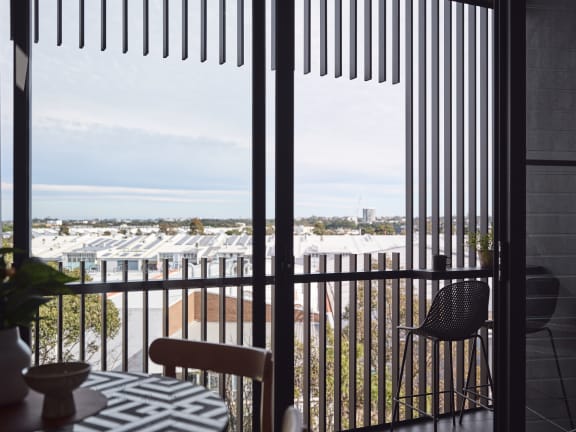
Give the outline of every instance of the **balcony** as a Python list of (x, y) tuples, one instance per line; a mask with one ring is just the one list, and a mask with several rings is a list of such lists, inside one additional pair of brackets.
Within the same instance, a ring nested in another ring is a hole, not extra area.
[[(400, 252), (387, 253), (339, 254), (317, 253), (295, 258), (294, 313), (294, 382), (295, 404), (303, 413), (306, 424), (314, 431), (351, 430), (368, 427), (383, 428), (391, 421), (392, 395), (395, 391), (404, 339), (400, 338), (396, 326), (418, 324), (434, 294), (443, 283), (456, 279), (490, 276), (490, 271), (478, 269), (449, 269), (444, 272), (406, 270)], [(74, 359), (88, 360), (97, 369), (161, 373), (160, 369), (149, 361), (147, 351), (150, 342), (157, 337), (166, 336), (252, 345), (252, 300), (253, 280), (248, 253), (241, 256), (191, 258), (162, 258), (158, 262), (103, 259), (61, 263), (61, 268), (74, 268), (83, 280), (72, 285), (73, 294), (59, 297), (50, 308), (44, 307), (33, 331), (34, 358), (36, 363)], [(252, 387), (227, 378), (182, 371), (182, 378), (200, 380), (227, 398), (232, 415), (231, 430), (251, 430)], [(409, 353), (404, 391), (414, 395), (430, 389), (432, 360), (430, 346), (416, 340)], [(273, 287), (276, 277), (271, 273), (266, 278), (266, 345), (272, 349), (277, 343), (272, 326), (274, 309)], [(458, 388), (463, 385), (468, 366), (468, 343), (460, 343), (453, 346), (455, 383)], [(479, 385), (487, 383), (486, 365), (479, 358), (473, 362), (473, 380)], [(422, 417), (418, 412), (401, 409), (400, 419), (414, 426)], [(443, 389), (445, 372), (450, 368), (445, 345), (440, 356), (441, 385)], [(430, 410), (430, 398), (421, 398), (415, 404), (422, 410)], [(449, 397), (443, 396), (440, 402), (441, 413), (447, 411)], [(481, 334), (490, 342), (488, 331), (484, 327)], [(475, 414), (475, 419), (487, 420), (487, 415)], [(307, 238), (308, 244), (320, 241)]]

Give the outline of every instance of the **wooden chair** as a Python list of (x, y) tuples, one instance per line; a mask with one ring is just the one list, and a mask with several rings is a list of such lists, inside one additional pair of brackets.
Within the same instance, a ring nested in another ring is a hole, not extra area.
[(305, 430), (302, 421), (302, 417), (300, 413), (294, 406), (291, 406), (286, 409), (283, 416), (282, 427), (282, 432), (301, 432)]
[(189, 368), (247, 377), (262, 383), (260, 417), (261, 431), (266, 432), (273, 431), (272, 416), (272, 355), (270, 351), (259, 348), (236, 345), (211, 343), (207, 342), (166, 338), (160, 338), (153, 341), (149, 348), (149, 355), (152, 361), (164, 366), (164, 375), (171, 377), (176, 377), (176, 367)]

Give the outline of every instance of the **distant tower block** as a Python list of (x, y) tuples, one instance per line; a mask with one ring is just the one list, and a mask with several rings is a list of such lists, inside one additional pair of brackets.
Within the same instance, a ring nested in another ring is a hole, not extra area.
[(376, 214), (375, 209), (371, 208), (364, 208), (362, 211), (362, 219), (363, 223), (373, 223), (376, 219)]

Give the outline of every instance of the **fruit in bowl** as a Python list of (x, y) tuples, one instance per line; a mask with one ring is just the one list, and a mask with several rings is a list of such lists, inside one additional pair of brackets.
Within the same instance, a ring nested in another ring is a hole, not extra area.
[(67, 417), (73, 415), (76, 411), (73, 395), (73, 391), (81, 385), (87, 378), (91, 368), (89, 364), (81, 362), (62, 362), (31, 367), (27, 368), (22, 371), (22, 376), (30, 388), (39, 393), (44, 394), (44, 398), (42, 415), (45, 419)]

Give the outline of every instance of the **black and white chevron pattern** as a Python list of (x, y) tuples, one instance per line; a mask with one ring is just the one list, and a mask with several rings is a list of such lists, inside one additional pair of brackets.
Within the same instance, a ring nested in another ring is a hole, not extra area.
[(100, 391), (108, 398), (108, 406), (98, 414), (87, 418), (70, 426), (64, 430), (78, 432), (99, 432), (103, 431), (126, 432), (130, 431), (147, 432), (222, 431), (226, 429), (228, 422), (228, 411), (224, 401), (216, 394), (201, 386), (168, 378), (135, 373), (105, 372), (93, 372), (82, 386)]

